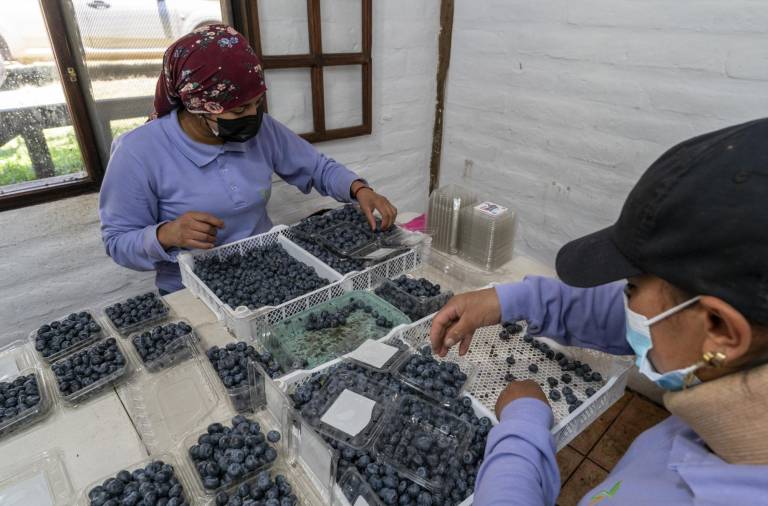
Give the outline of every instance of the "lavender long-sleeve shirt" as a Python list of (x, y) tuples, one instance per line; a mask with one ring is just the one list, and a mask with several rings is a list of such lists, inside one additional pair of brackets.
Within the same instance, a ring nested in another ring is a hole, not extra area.
[(107, 253), (119, 264), (135, 270), (157, 270), (156, 285), (169, 292), (182, 288), (176, 256), (179, 250), (164, 251), (157, 238), (157, 227), (190, 211), (200, 211), (212, 214), (224, 221), (226, 227), (217, 234), (216, 245), (227, 243), (269, 230), (272, 224), (266, 210), (274, 173), (306, 194), (314, 188), (321, 194), (343, 202), (350, 202), (350, 186), (359, 176), (323, 154), (266, 113), (259, 134), (247, 142), (210, 145), (195, 142), (182, 131), (175, 112), (147, 123), (121, 136), (114, 141), (110, 160), (100, 194), (100, 213), (102, 237)]
[[(646, 506), (768, 504), (765, 495), (768, 490), (768, 466), (756, 466), (728, 464), (708, 450), (704, 442), (679, 418), (672, 416), (639, 436), (605, 480), (581, 499), (579, 506)], [(552, 411), (546, 403), (533, 398), (521, 398), (510, 403), (502, 411), (499, 424), (490, 432), (484, 461), (478, 475), (474, 506), (522, 505), (527, 506), (554, 505), (559, 493), (560, 480), (550, 428), (553, 422)], [(631, 354), (632, 350), (625, 341), (625, 315), (622, 296), (623, 282), (587, 289), (572, 288), (550, 278), (530, 277), (520, 283), (496, 287), (504, 321), (528, 320), (530, 333), (552, 338), (563, 344), (593, 348), (615, 354)]]

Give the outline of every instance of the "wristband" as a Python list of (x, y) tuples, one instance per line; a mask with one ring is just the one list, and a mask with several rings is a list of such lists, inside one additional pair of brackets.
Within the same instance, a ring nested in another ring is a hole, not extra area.
[(367, 186), (361, 186), (354, 192), (352, 196), (354, 200), (357, 200), (357, 196), (359, 192), (365, 189), (372, 191), (374, 190), (371, 187)]

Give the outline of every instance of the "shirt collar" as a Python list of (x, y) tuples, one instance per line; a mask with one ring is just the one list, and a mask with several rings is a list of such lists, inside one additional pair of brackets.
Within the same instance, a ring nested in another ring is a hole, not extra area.
[(245, 152), (246, 148), (245, 143), (226, 142), (220, 145), (211, 145), (197, 142), (192, 139), (184, 132), (179, 123), (178, 118), (178, 110), (173, 110), (169, 115), (165, 117), (162, 125), (164, 130), (172, 143), (182, 154), (196, 165), (201, 168), (207, 165), (213, 161), (220, 155), (225, 152), (233, 151), (238, 152)]
[(701, 440), (690, 439), (696, 435), (692, 433), (687, 435), (678, 435), (674, 438), (668, 462), (669, 468), (677, 472), (680, 477), (693, 492), (694, 504), (698, 506), (721, 504), (743, 504), (745, 498), (763, 497), (768, 486), (768, 473), (764, 466), (729, 464), (707, 449)]

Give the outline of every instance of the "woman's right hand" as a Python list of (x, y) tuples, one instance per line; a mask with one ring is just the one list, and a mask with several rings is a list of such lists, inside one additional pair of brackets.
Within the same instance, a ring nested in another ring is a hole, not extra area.
[(494, 287), (458, 295), (452, 298), (434, 318), (431, 329), (430, 336), (433, 352), (441, 356), (445, 356), (451, 347), (460, 343), (459, 354), (464, 355), (468, 350), (475, 331), (481, 327), (497, 324), (501, 321), (501, 310), (499, 300)]
[(163, 224), (157, 230), (158, 242), (167, 250), (173, 247), (191, 249), (209, 249), (214, 247), (217, 231), (224, 228), (224, 222), (216, 217), (208, 213), (191, 211), (184, 214), (175, 220)]

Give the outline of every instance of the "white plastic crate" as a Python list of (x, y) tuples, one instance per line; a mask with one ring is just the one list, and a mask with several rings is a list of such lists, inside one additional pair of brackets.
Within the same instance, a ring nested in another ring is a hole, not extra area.
[[(518, 379), (535, 379), (547, 393), (546, 378), (550, 376), (560, 379), (562, 373), (557, 363), (546, 359), (539, 361), (541, 354), (521, 339), (525, 334), (525, 325), (521, 325), (523, 330), (505, 342), (497, 336), (503, 327), (496, 325), (479, 329), (475, 332), (469, 351), (464, 358), (477, 366), (476, 376), (468, 391), (492, 413), (499, 394), (509, 383), (503, 378), (508, 370)], [(551, 402), (555, 420), (552, 430), (558, 452), (565, 446), (623, 395), (632, 363), (626, 359), (589, 349), (562, 346), (546, 338), (547, 344), (555, 351), (561, 351), (569, 358), (579, 360), (590, 365), (594, 371), (599, 371), (603, 376), (603, 382), (589, 383), (597, 392), (588, 398), (580, 391), (574, 388), (577, 398), (584, 403), (570, 414), (565, 401)], [(414, 347), (429, 345), (429, 333), (434, 314), (400, 330), (400, 338)], [(540, 367), (537, 373), (531, 373), (526, 369), (532, 360)], [(517, 361), (514, 366), (508, 366), (504, 359), (512, 353)], [(574, 383), (584, 383), (574, 375)], [(399, 337), (396, 331), (391, 337)]]
[[(361, 290), (370, 289), (384, 278), (394, 277), (414, 269), (421, 265), (423, 258), (423, 249), (428, 240), (393, 258), (362, 271), (350, 273), (345, 277), (321, 261), (290, 241), (290, 231), (287, 226), (280, 225), (275, 227), (269, 232), (244, 239), (208, 250), (203, 250), (181, 253), (178, 258), (183, 283), (194, 295), (205, 303), (239, 340), (253, 339), (263, 334), (269, 326), (302, 311), (341, 295), (350, 290)], [(221, 301), (194, 272), (195, 261), (215, 255), (224, 258), (236, 254), (242, 255), (254, 249), (279, 243), (295, 259), (314, 268), (319, 276), (329, 280), (329, 285), (276, 306), (266, 306), (252, 310), (246, 307), (233, 308)]]

